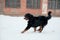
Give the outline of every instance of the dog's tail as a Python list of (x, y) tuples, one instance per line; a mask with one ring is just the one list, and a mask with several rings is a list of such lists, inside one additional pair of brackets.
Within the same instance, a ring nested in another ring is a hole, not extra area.
[(51, 13), (53, 12), (49, 11), (48, 14), (47, 19), (49, 20), (51, 17)]

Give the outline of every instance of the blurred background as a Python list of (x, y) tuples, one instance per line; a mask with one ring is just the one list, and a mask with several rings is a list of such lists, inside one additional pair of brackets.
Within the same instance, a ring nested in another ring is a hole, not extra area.
[(24, 16), (24, 14), (28, 13), (28, 12), (34, 15), (38, 15), (45, 14), (43, 15), (47, 14), (48, 11), (52, 11), (52, 15), (55, 16), (56, 16), (60, 17), (60, 0), (0, 0), (0, 14), (14, 16)]

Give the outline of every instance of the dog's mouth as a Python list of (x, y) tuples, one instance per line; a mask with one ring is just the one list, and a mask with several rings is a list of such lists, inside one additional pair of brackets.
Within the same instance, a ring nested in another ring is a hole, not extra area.
[(28, 20), (28, 18), (23, 18), (26, 20)]

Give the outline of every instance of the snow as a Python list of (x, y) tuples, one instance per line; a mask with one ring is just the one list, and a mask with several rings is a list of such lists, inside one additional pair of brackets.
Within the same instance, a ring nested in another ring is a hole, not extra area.
[(49, 20), (47, 25), (45, 27), (42, 33), (37, 32), (39, 31), (35, 32), (33, 30), (33, 28), (32, 28), (26, 32), (22, 34), (21, 32), (24, 28), (25, 30), (25, 28), (27, 25), (27, 21), (23, 19), (25, 18), (23, 17), (14, 17), (8, 16), (0, 15), (0, 40), (60, 40), (60, 17), (53, 17)]

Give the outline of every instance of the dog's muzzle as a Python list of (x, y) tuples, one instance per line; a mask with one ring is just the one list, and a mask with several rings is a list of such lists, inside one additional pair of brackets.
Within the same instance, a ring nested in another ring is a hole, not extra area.
[(28, 20), (28, 18), (23, 18), (26, 20)]

